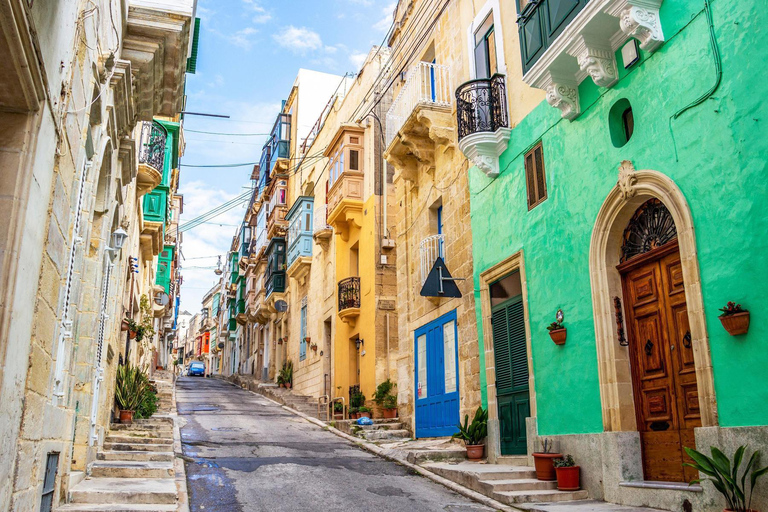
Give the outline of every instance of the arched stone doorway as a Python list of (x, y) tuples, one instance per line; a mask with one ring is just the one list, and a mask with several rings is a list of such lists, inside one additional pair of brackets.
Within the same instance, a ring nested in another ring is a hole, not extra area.
[[(717, 426), (717, 411), (708, 338), (706, 330), (692, 216), (684, 196), (672, 180), (657, 171), (636, 171), (630, 161), (624, 161), (619, 168), (619, 180), (607, 197), (597, 217), (590, 246), (590, 269), (604, 431), (631, 431), (650, 432), (673, 428), (663, 424), (664, 418), (655, 424), (649, 407), (658, 412), (665, 406), (671, 406), (673, 398), (667, 396), (641, 400), (636, 383), (644, 378), (639, 370), (646, 362), (644, 357), (657, 357), (664, 349), (666, 370), (670, 370), (672, 345), (687, 344), (693, 360), (686, 372), (690, 373), (686, 385), (692, 385), (698, 397), (698, 408), (701, 426)], [(659, 335), (650, 345), (651, 356), (646, 353), (647, 338), (640, 347), (634, 338), (649, 337), (636, 320), (648, 311), (636, 310), (637, 297), (628, 297), (628, 282), (630, 273), (645, 274), (647, 287), (657, 286), (648, 276), (661, 277), (661, 272), (676, 273), (675, 285), (681, 288), (678, 295), (687, 313), (686, 339), (671, 343), (669, 309), (662, 302), (657, 309), (664, 321), (659, 324)], [(644, 207), (661, 205), (671, 220), (673, 232), (666, 241), (644, 246), (638, 238), (626, 244), (627, 227), (641, 215)], [(633, 261), (627, 251), (643, 259), (648, 266), (642, 271), (621, 260)], [(634, 343), (624, 347), (620, 340), (617, 313), (622, 314), (625, 337)], [(652, 477), (656, 473), (645, 465), (646, 475)], [(679, 441), (690, 445), (693, 440), (692, 429), (689, 440)], [(644, 446), (644, 460), (648, 453)], [(631, 250), (628, 245), (638, 246)]]

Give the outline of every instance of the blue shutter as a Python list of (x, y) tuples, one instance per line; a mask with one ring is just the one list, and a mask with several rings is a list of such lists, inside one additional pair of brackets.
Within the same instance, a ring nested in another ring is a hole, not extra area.
[(306, 339), (307, 306), (301, 307), (301, 316), (300, 320), (301, 324), (300, 343), (300, 360), (306, 359), (306, 353), (307, 347), (305, 337)]

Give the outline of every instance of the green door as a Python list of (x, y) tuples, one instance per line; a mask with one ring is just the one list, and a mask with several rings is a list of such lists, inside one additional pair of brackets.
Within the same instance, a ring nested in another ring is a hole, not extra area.
[(527, 453), (525, 418), (530, 415), (529, 381), (523, 304), (521, 294), (492, 307), (492, 325), (495, 361), (497, 398), (500, 427), (500, 442), (502, 455), (519, 455)]

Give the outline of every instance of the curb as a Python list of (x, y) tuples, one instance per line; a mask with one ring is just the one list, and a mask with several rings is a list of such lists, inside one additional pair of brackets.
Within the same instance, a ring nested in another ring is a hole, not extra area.
[(184, 420), (178, 416), (176, 405), (176, 379), (174, 374), (172, 393), (172, 410), (169, 415), (173, 418), (173, 443), (174, 459), (175, 481), (177, 492), (177, 512), (189, 512), (189, 501), (184, 461), (182, 457), (183, 453), (181, 443), (180, 429), (182, 425), (179, 424)]
[(225, 379), (221, 379), (237, 387), (251, 393), (257, 394), (273, 403), (313, 424), (331, 432), (336, 435), (353, 443), (359, 447), (373, 454), (406, 467), (427, 478), (457, 493), (496, 510), (506, 512), (524, 512), (523, 510), (502, 503), (433, 473), (422, 467), (409, 462), (405, 459), (394, 455), (379, 446), (357, 437), (352, 436), (330, 426), (318, 419), (307, 415), (290, 407), (281, 404), (258, 392), (243, 388)]

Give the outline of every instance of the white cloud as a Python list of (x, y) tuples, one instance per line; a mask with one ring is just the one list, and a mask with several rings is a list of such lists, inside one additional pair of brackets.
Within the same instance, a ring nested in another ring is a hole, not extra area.
[(233, 33), (225, 38), (234, 45), (249, 51), (253, 44), (253, 40), (252, 36), (259, 31), (252, 27), (248, 27)]
[(350, 54), (349, 59), (355, 67), (355, 69), (359, 71), (362, 67), (365, 60), (367, 56), (367, 53), (359, 53), (355, 52), (355, 53)]
[(255, 13), (252, 19), (252, 22), (258, 24), (262, 24), (267, 22), (271, 20), (272, 18), (271, 14), (265, 9), (255, 0), (242, 0), (246, 8), (251, 11)]
[(383, 33), (387, 31), (390, 27), (392, 25), (394, 13), (397, 4), (396, 2), (392, 2), (381, 9), (382, 17), (378, 22), (373, 25), (374, 30)]
[(283, 28), (281, 32), (273, 35), (273, 39), (281, 46), (297, 54), (304, 54), (308, 51), (314, 51), (323, 48), (323, 44), (320, 35), (312, 30), (305, 27), (298, 28), (291, 25)]

